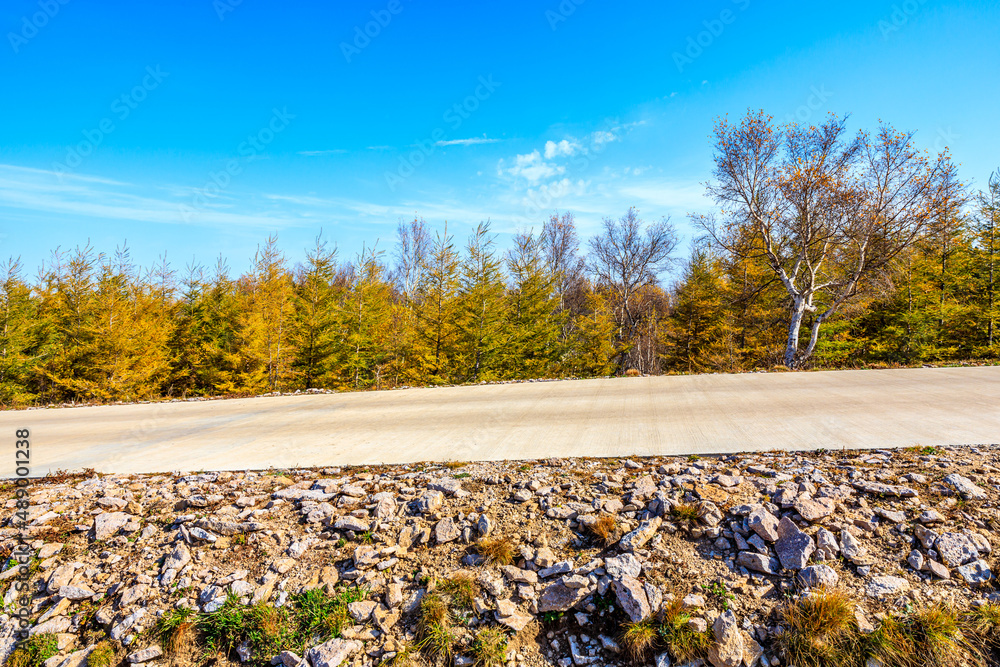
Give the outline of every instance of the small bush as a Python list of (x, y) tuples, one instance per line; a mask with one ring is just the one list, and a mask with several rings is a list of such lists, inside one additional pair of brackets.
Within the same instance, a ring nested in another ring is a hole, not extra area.
[(476, 544), (476, 549), (481, 556), (485, 559), (487, 564), (506, 565), (513, 563), (514, 559), (514, 548), (511, 542), (507, 540), (499, 538), (485, 538), (479, 540)]
[(476, 634), (472, 644), (472, 651), (476, 664), (482, 667), (494, 667), (503, 664), (507, 645), (507, 636), (500, 628), (492, 627), (480, 629)]
[(113, 645), (110, 641), (102, 641), (97, 644), (87, 658), (87, 663), (88, 667), (111, 667), (115, 662), (116, 652)]
[(590, 527), (590, 531), (598, 538), (599, 538), (606, 547), (614, 543), (618, 535), (618, 524), (616, 520), (612, 515), (604, 514), (597, 519)]

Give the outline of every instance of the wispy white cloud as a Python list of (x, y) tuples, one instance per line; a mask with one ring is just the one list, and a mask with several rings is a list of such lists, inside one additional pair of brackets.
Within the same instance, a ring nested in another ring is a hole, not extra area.
[(61, 216), (71, 219), (80, 216), (104, 220), (130, 221), (138, 223), (183, 224), (193, 223), (220, 226), (245, 226), (271, 229), (299, 224), (299, 220), (291, 216), (262, 214), (257, 211), (242, 211), (219, 197), (207, 199), (205, 205), (193, 211), (190, 206), (190, 189), (174, 187), (162, 188), (175, 194), (164, 197), (136, 194), (134, 185), (103, 178), (73, 173), (60, 174), (54, 172), (11, 165), (0, 165), (0, 207)]
[(436, 146), (465, 146), (498, 143), (500, 139), (485, 137), (475, 137), (462, 139), (446, 140), (440, 140), (435, 143)]
[(690, 212), (709, 209), (712, 205), (712, 201), (705, 195), (704, 186), (696, 181), (683, 181), (667, 179), (650, 179), (620, 186), (619, 191), (622, 196), (634, 201), (637, 205), (666, 210), (672, 209), (675, 211)]
[(349, 152), (345, 149), (329, 149), (325, 150), (298, 151), (299, 155), (314, 157), (312, 156), (325, 156), (339, 154), (345, 154)]

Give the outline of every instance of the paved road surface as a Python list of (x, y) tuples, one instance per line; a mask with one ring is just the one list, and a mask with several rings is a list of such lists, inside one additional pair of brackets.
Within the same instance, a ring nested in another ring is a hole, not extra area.
[(33, 473), (89, 467), (105, 472), (235, 469), (415, 461), (525, 459), (559, 456), (610, 456), (736, 452), (744, 450), (885, 447), (920, 445), (1000, 443), (1000, 367), (985, 367), (607, 379), (159, 404), (0, 412), (0, 443), (7, 442), (0, 476), (13, 475), (14, 429), (28, 427), (32, 432)]

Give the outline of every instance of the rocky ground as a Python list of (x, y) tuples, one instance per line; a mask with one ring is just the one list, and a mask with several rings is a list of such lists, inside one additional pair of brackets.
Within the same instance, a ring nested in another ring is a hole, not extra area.
[[(994, 601), (994, 556), (1000, 519), (1000, 446), (939, 449), (798, 453), (775, 452), (714, 458), (594, 459), (151, 475), (60, 474), (30, 483), (26, 528), (20, 530), (14, 483), (5, 483), (0, 549), (6, 562), (24, 535), (33, 552), (29, 587), (32, 637), (55, 637), (51, 650), (35, 656), (36, 667), (103, 667), (116, 664), (200, 664), (212, 660), (301, 667), (374, 666), (389, 662), (490, 663), (483, 628), (503, 630), (499, 661), (511, 666), (636, 664), (626, 651), (626, 625), (682, 609), (685, 627), (708, 638), (709, 651), (695, 660), (721, 667), (788, 664), (780, 649), (781, 607), (812, 589), (843, 590), (857, 603), (857, 626), (872, 627), (887, 614), (903, 614), (938, 603), (960, 610)], [(288, 610), (304, 619), (304, 591), (327, 592), (329, 617), (310, 631), (313, 643), (280, 646), (247, 632), (232, 647), (197, 634), (183, 647), (168, 632), (172, 619), (186, 619), (204, 631), (197, 619), (243, 618), (234, 609)], [(5, 662), (17, 648), (17, 586), (24, 571), (14, 563), (0, 573), (5, 615), (0, 616), (0, 656)], [(449, 656), (433, 656), (437, 626), (428, 621), (432, 600), (444, 600)], [(637, 660), (664, 666), (681, 660), (662, 648)], [(16, 667), (29, 667), (22, 654)]]

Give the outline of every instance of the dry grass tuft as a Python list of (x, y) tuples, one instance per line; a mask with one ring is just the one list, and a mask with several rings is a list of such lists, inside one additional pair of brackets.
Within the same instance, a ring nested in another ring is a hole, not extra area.
[(476, 544), (476, 549), (480, 555), (484, 557), (488, 565), (508, 565), (513, 563), (514, 559), (514, 546), (510, 541), (500, 538), (482, 538)]
[(960, 618), (961, 628), (964, 635), (975, 640), (982, 650), (989, 650), (1000, 647), (1000, 604), (992, 603), (987, 603), (971, 609)]
[(422, 632), (430, 625), (448, 622), (449, 617), (449, 613), (447, 601), (443, 596), (436, 592), (425, 594), (421, 601), (419, 609), (420, 613), (420, 618), (418, 626), (418, 630)]
[(451, 620), (447, 600), (440, 594), (436, 592), (425, 594), (420, 605), (420, 619), (418, 623), (418, 633), (421, 639), (416, 645), (418, 649), (425, 652), (431, 657), (441, 657), (448, 661), (453, 653), (453, 647), (457, 640), (451, 626)]
[(88, 656), (86, 661), (87, 667), (112, 667), (115, 663), (116, 652), (114, 647), (110, 641), (100, 641), (94, 648)]
[(856, 624), (853, 601), (843, 592), (836, 590), (821, 590), (786, 605), (781, 612), (782, 624), (785, 630), (776, 640), (777, 646), (788, 663), (801, 667), (837, 667), (850, 664), (849, 660), (856, 635)]
[(621, 642), (629, 656), (636, 662), (640, 663), (644, 662), (653, 649), (658, 637), (657, 629), (652, 622), (647, 620), (639, 622), (626, 623), (624, 631), (621, 636)]
[(590, 531), (603, 542), (606, 547), (611, 545), (618, 539), (619, 529), (617, 521), (612, 515), (604, 514), (597, 519), (590, 527)]

